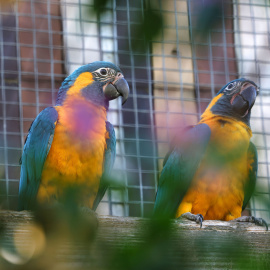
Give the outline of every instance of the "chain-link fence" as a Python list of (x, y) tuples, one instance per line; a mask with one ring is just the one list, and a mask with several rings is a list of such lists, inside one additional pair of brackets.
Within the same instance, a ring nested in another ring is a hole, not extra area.
[(22, 0), (15, 3), (1, 5), (0, 54), (1, 77), (0, 106), (0, 195), (3, 200), (3, 207), (17, 209), (18, 187), (20, 170), (19, 161), (25, 137), (32, 121), (42, 109), (55, 104), (56, 94), (63, 79), (78, 67), (84, 64), (99, 60), (111, 61), (119, 65), (130, 85), (131, 93), (127, 103), (122, 107), (120, 101), (111, 101), (108, 119), (115, 127), (117, 139), (117, 155), (112, 177), (124, 184), (124, 189), (111, 187), (99, 207), (99, 212), (106, 214), (130, 216), (148, 216), (153, 208), (159, 172), (162, 168), (162, 161), (168, 149), (170, 137), (181, 126), (195, 124), (211, 99), (222, 86), (229, 81), (239, 77), (250, 78), (260, 85), (260, 93), (252, 112), (251, 126), (253, 131), (252, 141), (257, 145), (259, 156), (258, 185), (250, 206), (252, 213), (269, 220), (269, 209), (261, 201), (261, 197), (269, 202), (270, 188), (269, 172), (270, 114), (270, 93), (268, 87), (270, 80), (270, 51), (269, 47), (270, 9), (269, 1), (263, 0), (215, 0), (157, 0), (143, 1), (117, 0), (107, 1), (106, 6), (99, 8), (98, 12), (93, 9), (93, 0)]

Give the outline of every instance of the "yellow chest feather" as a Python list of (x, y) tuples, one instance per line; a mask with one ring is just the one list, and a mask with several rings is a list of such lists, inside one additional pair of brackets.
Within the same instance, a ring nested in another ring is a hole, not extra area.
[(251, 135), (250, 129), (242, 124), (229, 118), (223, 117), (215, 117), (204, 122), (211, 128), (211, 138), (205, 154), (193, 179), (190, 187), (179, 207), (176, 215), (177, 217), (186, 212), (191, 212), (195, 214), (201, 214), (207, 219), (230, 220), (241, 216), (243, 200), (244, 198), (243, 186), (248, 176), (247, 153)]
[(78, 97), (72, 97), (65, 102), (63, 106), (57, 106), (55, 107), (58, 112), (58, 121), (56, 125), (53, 141), (43, 169), (40, 188), (38, 194), (38, 199), (43, 200), (47, 200), (53, 195), (57, 197), (63, 188), (67, 186), (76, 184), (83, 185), (90, 191), (85, 196), (91, 196), (89, 204), (91, 208), (95, 195), (98, 190), (100, 178), (103, 170), (103, 161), (106, 144), (106, 110), (86, 101), (82, 98)]

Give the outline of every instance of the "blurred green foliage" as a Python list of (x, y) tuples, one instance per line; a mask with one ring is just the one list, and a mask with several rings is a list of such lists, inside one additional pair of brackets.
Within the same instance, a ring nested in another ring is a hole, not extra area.
[[(14, 237), (6, 227), (7, 222), (0, 218), (0, 249), (1, 253), (0, 264), (0, 270), (13, 269), (42, 270), (48, 269), (52, 270), (59, 269), (130, 269), (135, 270), (168, 269), (269, 269), (270, 259), (269, 243), (259, 240), (255, 242), (256, 234), (238, 231), (232, 232), (225, 231), (221, 232), (212, 231), (179, 229), (177, 222), (169, 219), (154, 219), (141, 222), (141, 226), (131, 227), (124, 231), (121, 226), (117, 229), (111, 228), (97, 227), (97, 218), (91, 211), (80, 207), (80, 187), (69, 187), (63, 195), (59, 204), (50, 206), (38, 205), (33, 213), (33, 224), (29, 228), (29, 221), (20, 224), (18, 228), (12, 228), (18, 231), (18, 237), (23, 236), (27, 229), (30, 233), (36, 230), (39, 234), (34, 234), (33, 246), (37, 251), (27, 257), (16, 245)], [(132, 45), (133, 49), (143, 50), (148, 43), (162, 31), (164, 21), (161, 14), (156, 12), (151, 8), (150, 1), (144, 1), (143, 19), (136, 25), (134, 32), (137, 37)], [(222, 7), (219, 1), (208, 1), (209, 3), (199, 10), (197, 25), (201, 30), (201, 34), (205, 34), (221, 21)], [(93, 11), (100, 17), (111, 0), (94, 0)], [(19, 243), (23, 244), (28, 241), (19, 239)], [(45, 244), (41, 245), (44, 236)], [(142, 38), (147, 43), (141, 43)], [(264, 203), (269, 205), (268, 199)], [(264, 237), (266, 241), (270, 238)]]
[[(51, 214), (41, 209), (39, 214), (35, 213), (35, 220), (32, 227), (28, 225), (27, 229), (38, 230), (45, 235), (46, 245), (37, 252), (27, 253), (20, 248), (21, 255), (15, 247), (11, 248), (12, 242), (11, 235), (9, 241), (1, 237), (0, 252), (2, 256), (0, 260), (1, 270), (14, 269), (25, 269), (29, 270), (36, 269), (71, 269), (75, 270), (98, 269), (106, 270), (113, 269), (121, 270), (128, 269), (134, 270), (169, 269), (268, 269), (270, 261), (270, 251), (268, 247), (269, 234), (258, 234), (239, 230), (223, 231), (217, 231), (209, 229), (195, 229), (179, 228), (179, 220), (174, 221), (166, 219), (144, 220), (134, 221), (135, 225), (130, 221), (126, 221), (119, 226), (115, 223), (110, 225), (110, 220), (99, 226), (97, 237), (85, 237), (90, 229), (86, 232), (83, 228), (87, 228), (88, 220), (87, 215), (81, 215), (81, 211), (71, 211), (63, 204), (61, 208), (56, 207)], [(33, 245), (37, 250), (42, 239), (39, 234), (35, 234), (36, 238)], [(3, 248), (10, 251), (15, 257), (3, 255)], [(20, 231), (25, 235), (26, 225), (21, 224)], [(15, 260), (16, 256), (22, 256), (21, 260)], [(22, 246), (26, 249), (27, 245), (25, 242)], [(30, 257), (22, 257), (29, 253)], [(30, 239), (21, 238), (26, 242)], [(54, 226), (47, 226), (47, 222)], [(70, 223), (72, 215), (74, 220)], [(43, 215), (41, 219), (37, 216)], [(22, 233), (18, 236), (23, 237)]]
[[(117, 270), (185, 269), (267, 269), (270, 262), (270, 251), (268, 247), (269, 233), (262, 232), (258, 234), (237, 229), (228, 231), (224, 230), (218, 231), (203, 227), (199, 230), (199, 225), (192, 229), (185, 227), (179, 227), (179, 223), (184, 222), (180, 219), (174, 220), (162, 217), (156, 217), (152, 219), (127, 220), (119, 219), (119, 223), (104, 219), (99, 225), (98, 218), (95, 213), (88, 209), (80, 207), (80, 192), (83, 187), (71, 186), (65, 190), (58, 203), (50, 205), (37, 205), (34, 211), (26, 213), (20, 212), (21, 218), (14, 221), (12, 213), (4, 219), (0, 217), (0, 270), (48, 270), (60, 269), (84, 270), (88, 269)], [(117, 187), (117, 183), (112, 180), (113, 186)]]
[(93, 3), (93, 11), (98, 15), (96, 16), (100, 17), (100, 14), (104, 13), (106, 10), (106, 8), (108, 4), (112, 4), (112, 0), (94, 0)]
[[(161, 14), (157, 12), (152, 9), (150, 4), (150, 2), (148, 6), (143, 12), (143, 19), (138, 25), (136, 30), (135, 28), (135, 32), (139, 39), (143, 37), (146, 42), (146, 44), (148, 44), (157, 36), (158, 36), (161, 31), (163, 27), (163, 18)], [(140, 44), (134, 44), (137, 46)]]
[[(141, 0), (139, 6), (143, 7), (141, 16), (136, 19), (133, 18), (133, 23), (130, 23), (130, 33), (132, 40), (131, 45), (129, 42), (128, 37), (125, 41), (126, 45), (125, 43), (126, 50), (131, 50), (139, 52), (144, 52), (149, 49), (150, 44), (155, 37), (159, 35), (163, 27), (164, 21), (162, 14), (160, 12), (156, 12), (152, 7), (151, 2), (153, 1), (145, 0)], [(113, 0), (94, 0), (94, 3), (90, 12), (91, 13), (92, 11), (97, 15), (98, 21), (104, 12), (105, 13), (112, 6)]]

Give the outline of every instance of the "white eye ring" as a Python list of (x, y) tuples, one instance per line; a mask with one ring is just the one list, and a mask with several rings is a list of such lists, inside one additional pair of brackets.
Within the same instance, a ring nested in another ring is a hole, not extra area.
[(108, 69), (106, 68), (101, 68), (95, 71), (96, 72), (98, 73), (102, 76), (106, 76), (108, 73)]
[(234, 83), (231, 83), (224, 89), (230, 91), (235, 87), (236, 83), (237, 82), (232, 82)]

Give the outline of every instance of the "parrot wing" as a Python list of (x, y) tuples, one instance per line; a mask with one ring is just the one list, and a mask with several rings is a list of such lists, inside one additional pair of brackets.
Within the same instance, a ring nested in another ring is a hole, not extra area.
[(51, 146), (53, 139), (55, 127), (55, 122), (57, 121), (58, 115), (57, 111), (52, 107), (48, 107), (42, 111), (32, 123), (27, 137), (25, 143), (22, 156), (20, 161), (21, 163), (21, 169), (19, 191), (19, 210), (30, 209), (34, 206), (36, 197), (38, 190), (42, 173), (43, 167)]
[(95, 200), (93, 204), (93, 210), (96, 210), (106, 191), (109, 184), (108, 180), (109, 176), (114, 164), (116, 153), (116, 140), (114, 128), (112, 124), (110, 122), (106, 121), (106, 129), (110, 137), (106, 139), (106, 143), (107, 147), (104, 154), (103, 174), (101, 178), (100, 183), (99, 189)]
[[(178, 140), (179, 140), (178, 137), (174, 137), (170, 143), (170, 147), (169, 150), (164, 158), (163, 163), (163, 167), (164, 167), (169, 157), (173, 151)], [(191, 126), (187, 126), (181, 131), (184, 133), (185, 133), (190, 129), (194, 127), (194, 125), (189, 125)]]
[(242, 210), (244, 210), (248, 203), (251, 197), (254, 192), (257, 178), (258, 161), (257, 158), (257, 150), (255, 145), (251, 142), (250, 143), (248, 150), (248, 168), (249, 172), (248, 175), (248, 179), (244, 188), (244, 199), (243, 203)]
[(180, 144), (172, 150), (164, 165), (159, 181), (154, 210), (154, 216), (173, 218), (185, 194), (189, 187), (198, 167), (207, 147), (211, 135), (211, 131), (208, 125), (204, 124), (200, 124), (188, 129), (182, 136)]

